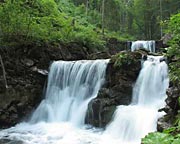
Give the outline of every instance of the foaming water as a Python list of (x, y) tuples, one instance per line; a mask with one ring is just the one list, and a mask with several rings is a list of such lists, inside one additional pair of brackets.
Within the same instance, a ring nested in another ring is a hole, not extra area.
[(114, 115), (114, 119), (107, 127), (105, 133), (109, 134), (113, 137), (118, 138), (121, 140), (121, 144), (132, 144), (130, 143), (140, 144), (141, 140), (144, 136), (150, 132), (156, 131), (157, 120), (164, 113), (159, 113), (158, 110), (159, 109), (165, 105), (164, 101), (166, 97), (166, 90), (168, 87), (169, 82), (168, 77), (168, 70), (167, 65), (164, 61), (160, 62), (161, 57), (148, 56), (148, 60), (143, 63), (143, 66), (138, 78), (134, 87), (133, 94), (133, 98), (132, 103), (128, 106), (118, 106), (118, 107)]
[(50, 122), (60, 122), (67, 121), (79, 126), (83, 125), (88, 104), (92, 99), (96, 97), (99, 90), (101, 86), (104, 81), (105, 72), (107, 64), (109, 60), (98, 60), (92, 61), (71, 61), (70, 62), (64, 61), (57, 61), (52, 64), (49, 75), (48, 79), (48, 83), (47, 87), (46, 96), (34, 113), (29, 123), (36, 123), (41, 121)]
[(151, 40), (152, 41), (146, 41), (140, 40), (142, 41), (136, 41), (132, 42), (131, 49), (131, 51), (134, 51), (140, 48), (145, 48), (145, 49), (150, 51), (151, 52), (155, 52), (155, 41)]
[(82, 61), (57, 61), (52, 63), (48, 77), (48, 83), (45, 97), (40, 104), (33, 114), (29, 122), (19, 124), (14, 127), (0, 131), (0, 139), (6, 139), (14, 141), (20, 141), (25, 144), (81, 144), (98, 143), (99, 136), (101, 132), (96, 129), (88, 129), (84, 124), (85, 116), (89, 101), (96, 97), (99, 90), (105, 79), (106, 66), (110, 60), (84, 60)]
[(104, 130), (91, 127), (84, 124), (85, 113), (87, 109), (88, 102), (97, 95), (99, 89), (104, 81), (105, 72), (108, 60), (87, 61), (67, 62), (61, 61), (52, 63), (49, 76), (46, 96), (34, 113), (31, 119), (28, 123), (21, 123), (11, 128), (0, 131), (0, 139), (6, 139), (14, 141), (20, 141), (24, 144), (111, 144), (140, 144), (140, 139), (145, 136), (148, 132), (155, 131), (157, 120), (161, 114), (156, 111), (164, 105), (165, 91), (168, 86), (167, 67), (166, 62), (160, 62), (160, 57), (153, 57), (149, 56), (147, 61), (145, 61), (136, 83), (134, 87), (132, 103), (128, 106), (118, 106), (116, 112), (115, 112), (113, 121), (108, 125), (105, 131)]

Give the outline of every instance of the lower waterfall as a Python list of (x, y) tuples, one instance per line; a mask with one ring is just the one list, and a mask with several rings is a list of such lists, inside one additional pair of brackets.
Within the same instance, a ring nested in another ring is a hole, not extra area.
[(60, 61), (55, 62), (51, 65), (45, 97), (33, 114), (29, 122), (20, 123), (14, 127), (0, 131), (0, 139), (8, 139), (20, 144), (111, 144), (140, 144), (141, 138), (145, 136), (149, 132), (156, 130), (157, 119), (163, 114), (158, 113), (158, 109), (164, 106), (164, 102), (166, 95), (166, 89), (168, 86), (168, 69), (166, 64), (164, 61), (160, 62), (161, 57), (148, 56), (148, 59), (143, 64), (141, 71), (134, 87), (132, 103), (128, 106), (118, 106), (111, 123), (107, 126), (105, 130), (89, 127), (84, 124), (85, 115), (89, 101), (96, 97), (99, 90), (104, 81), (106, 69), (109, 60), (79, 61), (70, 62)]

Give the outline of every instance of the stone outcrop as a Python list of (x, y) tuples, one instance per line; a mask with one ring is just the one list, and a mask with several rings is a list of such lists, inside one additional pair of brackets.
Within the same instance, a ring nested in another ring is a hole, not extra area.
[(106, 81), (104, 85), (100, 90), (98, 96), (89, 103), (88, 110), (86, 118), (86, 123), (90, 124), (97, 127), (105, 127), (108, 122), (110, 121), (115, 110), (117, 105), (126, 105), (130, 104), (131, 100), (133, 86), (135, 82), (141, 68), (141, 61), (142, 55), (146, 53), (142, 51), (136, 52), (123, 52), (119, 53), (114, 56), (113, 55), (110, 62), (108, 65), (106, 75)]
[(158, 122), (157, 127), (158, 131), (162, 132), (163, 130), (168, 128), (175, 124), (177, 113), (178, 115), (178, 111), (180, 108), (180, 103), (178, 101), (179, 96), (180, 92), (180, 87), (177, 85), (172, 85), (172, 87), (171, 85), (167, 91), (167, 95), (166, 104), (165, 108), (164, 108), (159, 111), (163, 111), (167, 113), (166, 114), (158, 120)]

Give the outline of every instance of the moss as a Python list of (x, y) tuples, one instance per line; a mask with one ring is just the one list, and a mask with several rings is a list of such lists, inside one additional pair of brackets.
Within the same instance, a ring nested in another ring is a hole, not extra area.
[(113, 64), (115, 68), (121, 68), (119, 69), (124, 68), (128, 68), (126, 67), (131, 66), (136, 63), (139, 62), (140, 58), (141, 60), (142, 55), (143, 54), (137, 51), (138, 52), (128, 52), (124, 51), (119, 53), (118, 53), (115, 55), (111, 57), (111, 61)]

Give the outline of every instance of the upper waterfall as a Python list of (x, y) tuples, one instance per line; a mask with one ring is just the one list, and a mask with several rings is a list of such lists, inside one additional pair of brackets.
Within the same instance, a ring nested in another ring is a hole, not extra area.
[(132, 42), (131, 49), (131, 51), (134, 51), (140, 48), (143, 48), (150, 51), (151, 52), (155, 52), (155, 41), (151, 40), (152, 41), (146, 41), (140, 40), (142, 41), (136, 41)]
[(101, 86), (104, 81), (105, 73), (107, 64), (109, 60), (83, 60), (79, 61), (59, 61), (53, 62), (51, 66), (50, 71), (48, 78), (48, 82), (46, 94), (45, 98), (33, 114), (30, 122), (35, 123), (40, 121), (53, 122), (69, 121), (76, 125), (80, 125), (84, 123), (85, 116), (88, 104), (90, 100), (96, 97), (97, 93)]

